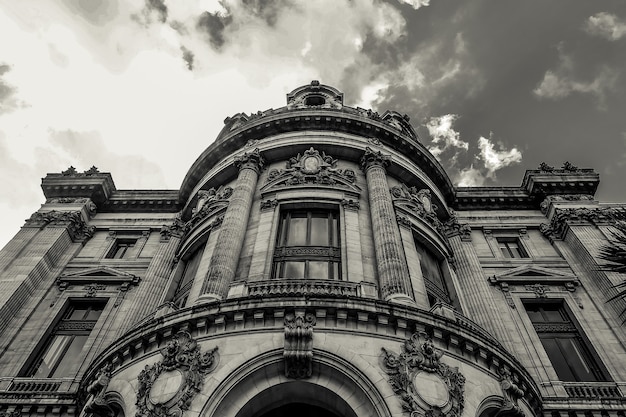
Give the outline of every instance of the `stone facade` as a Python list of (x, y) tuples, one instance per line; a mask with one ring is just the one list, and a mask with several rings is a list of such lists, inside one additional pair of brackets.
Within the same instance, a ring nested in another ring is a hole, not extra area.
[(624, 277), (605, 268), (598, 251), (610, 240), (612, 223), (622, 215), (621, 206), (603, 204), (593, 199), (600, 177), (593, 171), (566, 163), (560, 170), (546, 165), (527, 171), (520, 187), (455, 188), (441, 166), (420, 141), (405, 115), (343, 106), (343, 93), (315, 81), (288, 94), (286, 108), (227, 118), (221, 134), (192, 165), (179, 190), (117, 190), (110, 174), (91, 169), (81, 174), (73, 168), (44, 177), (42, 187), (47, 200), (0, 253), (0, 415), (5, 416), (198, 416), (265, 417), (291, 414), (328, 416), (493, 417), (623, 416), (626, 409), (626, 334), (621, 318), (626, 302), (615, 295)]

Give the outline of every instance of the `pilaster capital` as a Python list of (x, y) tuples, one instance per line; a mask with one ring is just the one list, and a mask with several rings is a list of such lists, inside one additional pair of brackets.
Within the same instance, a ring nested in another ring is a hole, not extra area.
[(259, 148), (255, 148), (252, 152), (246, 152), (242, 155), (235, 157), (234, 162), (235, 165), (240, 171), (244, 169), (254, 169), (258, 174), (262, 170), (265, 165), (265, 161), (260, 153)]
[(95, 226), (88, 226), (81, 216), (81, 211), (59, 211), (54, 210), (46, 212), (34, 212), (28, 220), (26, 218), (25, 227), (36, 227), (42, 229), (48, 226), (55, 227), (66, 227), (69, 234), (73, 241), (85, 241), (92, 237), (95, 231)]
[(365, 152), (360, 161), (361, 169), (365, 172), (371, 168), (376, 166), (380, 167), (385, 168), (389, 165), (391, 161), (391, 157), (389, 155), (385, 155), (380, 151), (373, 151), (370, 147), (366, 147)]

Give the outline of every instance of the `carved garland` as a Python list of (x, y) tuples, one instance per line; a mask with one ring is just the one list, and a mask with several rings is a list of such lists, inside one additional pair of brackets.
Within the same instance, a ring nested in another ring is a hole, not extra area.
[(412, 417), (459, 417), (462, 413), (464, 406), (464, 389), (465, 377), (457, 370), (439, 361), (444, 352), (435, 347), (430, 337), (424, 332), (414, 333), (408, 340), (406, 340), (399, 355), (382, 348), (381, 361), (381, 366), (390, 377), (389, 381), (394, 391), (403, 401), (402, 407)]
[(188, 332), (181, 331), (159, 351), (163, 356), (163, 360), (145, 368), (138, 376), (137, 409), (136, 417), (181, 417), (184, 410), (188, 410), (195, 395), (201, 391), (206, 375), (214, 370), (218, 364), (219, 358), (216, 347), (208, 352), (202, 353), (200, 348)]

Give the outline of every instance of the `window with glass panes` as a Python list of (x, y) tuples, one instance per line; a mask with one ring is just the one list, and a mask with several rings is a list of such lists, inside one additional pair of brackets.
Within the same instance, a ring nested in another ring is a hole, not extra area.
[(451, 302), (448, 289), (444, 279), (441, 267), (441, 261), (417, 239), (415, 239), (415, 244), (420, 260), (420, 265), (426, 288), (430, 304), (432, 305), (439, 301), (440, 301), (450, 304)]
[(189, 296), (191, 288), (201, 260), (206, 243), (195, 250), (190, 257), (185, 260), (184, 268), (177, 285), (172, 300), (175, 305), (180, 308), (184, 307)]
[(600, 366), (596, 356), (579, 331), (576, 325), (568, 314), (561, 301), (554, 303), (524, 303), (526, 311), (559, 378), (564, 381), (606, 381), (606, 377)]
[(39, 378), (56, 377), (67, 377), (72, 367), (81, 356), (82, 350), (86, 343), (89, 336), (106, 305), (106, 301), (98, 301), (92, 300), (86, 302), (82, 301), (70, 301), (57, 324), (53, 328), (44, 345), (38, 353), (24, 376)]
[(338, 211), (308, 209), (310, 210), (290, 210), (281, 212), (278, 237), (274, 255), (273, 278), (339, 279), (340, 279), (341, 261), (339, 237), (339, 224)]
[(132, 250), (135, 246), (137, 242), (137, 239), (117, 239), (105, 257), (109, 259), (119, 259), (128, 258)]
[(502, 255), (506, 258), (527, 258), (528, 256), (524, 250), (518, 239), (514, 237), (511, 238), (507, 237), (500, 237), (496, 239), (500, 250)]

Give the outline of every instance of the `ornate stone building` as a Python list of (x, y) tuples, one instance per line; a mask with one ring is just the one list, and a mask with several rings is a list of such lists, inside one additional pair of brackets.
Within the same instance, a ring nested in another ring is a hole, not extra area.
[(288, 94), (285, 108), (227, 118), (222, 132), (190, 168), (179, 190), (117, 190), (110, 174), (93, 169), (80, 174), (71, 168), (60, 174), (48, 174), (41, 184), (47, 200), (0, 253), (0, 416), (136, 416), (269, 417), (274, 416), (445, 417), (623, 417), (626, 406), (626, 333), (620, 315), (626, 307), (623, 298), (610, 301), (623, 277), (604, 268), (597, 251), (610, 240), (611, 224), (622, 210), (593, 199), (600, 177), (593, 171), (566, 164), (559, 170), (546, 165), (527, 171), (519, 187), (455, 188), (443, 168), (421, 143), (405, 115), (344, 106), (342, 92), (314, 81)]

